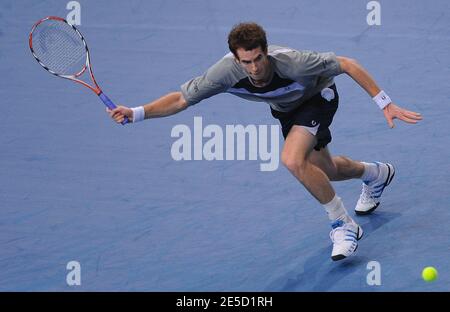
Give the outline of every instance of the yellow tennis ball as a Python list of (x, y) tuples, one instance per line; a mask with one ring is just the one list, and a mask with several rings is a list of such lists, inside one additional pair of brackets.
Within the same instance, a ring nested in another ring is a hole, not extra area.
[(437, 270), (433, 267), (429, 266), (430, 267), (425, 267), (422, 272), (422, 276), (423, 278), (426, 282), (430, 282), (436, 280), (438, 276), (438, 274)]

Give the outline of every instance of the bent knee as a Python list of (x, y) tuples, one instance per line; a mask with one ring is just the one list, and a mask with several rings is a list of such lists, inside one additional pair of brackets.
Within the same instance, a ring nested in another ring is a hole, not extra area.
[(305, 172), (305, 168), (307, 164), (307, 162), (305, 158), (299, 157), (289, 156), (282, 154), (281, 160), (283, 164), (290, 172), (295, 174), (296, 176), (300, 176)]

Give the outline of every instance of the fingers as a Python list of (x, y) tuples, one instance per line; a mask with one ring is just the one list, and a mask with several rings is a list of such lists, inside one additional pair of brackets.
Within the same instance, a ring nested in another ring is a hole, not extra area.
[(108, 108), (106, 108), (106, 111), (114, 121), (118, 123), (122, 123), (125, 119), (125, 116), (123, 112), (123, 108), (122, 107), (118, 107), (112, 110)]
[(123, 115), (122, 117), (120, 117), (114, 120), (116, 121), (116, 122), (121, 124), (125, 119)]
[(411, 111), (401, 108), (399, 108), (396, 113), (395, 115), (402, 116), (404, 116), (408, 118), (417, 120), (421, 120), (422, 118), (421, 114), (416, 112)]
[(420, 113), (409, 111), (400, 107), (396, 106), (395, 109), (386, 111), (386, 112), (385, 116), (388, 121), (389, 126), (392, 128), (394, 127), (392, 120), (396, 118), (397, 118), (403, 121), (411, 124), (415, 124), (419, 121), (423, 119)]
[(408, 123), (415, 124), (420, 120), (422, 120), (422, 118), (421, 114), (415, 112), (404, 110), (403, 110), (399, 112), (398, 116), (395, 116), (399, 119), (403, 121)]
[(120, 112), (117, 112), (113, 113), (111, 117), (118, 123), (120, 123), (124, 121), (125, 117), (125, 115), (124, 115)]
[(418, 120), (422, 120), (422, 117), (420, 113), (418, 113), (410, 111), (405, 111), (404, 113), (403, 111), (403, 116), (404, 116), (411, 119)]
[(112, 117), (114, 116), (114, 114), (118, 113), (120, 110), (118, 106), (117, 108), (116, 108), (112, 110), (108, 108), (106, 108), (106, 112)]
[(122, 115), (118, 115), (120, 116), (117, 116), (113, 118), (115, 121), (115, 122), (120, 123), (122, 123), (124, 121), (125, 117)]
[(400, 116), (397, 118), (403, 121), (408, 123), (415, 124), (418, 122), (418, 119), (410, 118), (404, 115)]
[(394, 127), (393, 119), (395, 118), (392, 114), (388, 108), (390, 108), (388, 107), (395, 104), (391, 104), (384, 109), (383, 110), (384, 115), (389, 127), (391, 128), (395, 128)]
[(395, 117), (394, 118), (389, 115), (385, 115), (385, 117), (387, 121), (388, 125), (390, 128), (394, 128), (395, 124), (394, 126), (393, 120)]
[(388, 120), (390, 119), (387, 120), (388, 124), (388, 125), (391, 129), (395, 127), (395, 126), (392, 119)]

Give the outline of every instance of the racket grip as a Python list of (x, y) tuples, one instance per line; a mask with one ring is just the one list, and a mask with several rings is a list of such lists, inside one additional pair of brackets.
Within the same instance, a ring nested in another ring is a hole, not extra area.
[[(103, 102), (108, 108), (112, 110), (116, 108), (117, 106), (102, 92), (99, 94), (98, 95)], [(123, 122), (120, 124), (125, 125), (127, 122), (128, 124), (128, 118), (126, 115), (125, 118)]]

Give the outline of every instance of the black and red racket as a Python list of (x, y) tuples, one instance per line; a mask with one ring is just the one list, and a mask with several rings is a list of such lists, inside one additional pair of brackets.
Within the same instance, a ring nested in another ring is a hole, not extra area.
[[(80, 32), (74, 25), (70, 25), (65, 19), (53, 16), (49, 16), (40, 20), (33, 25), (29, 37), (29, 44), (32, 54), (41, 66), (53, 75), (74, 81), (87, 87), (97, 94), (106, 106), (111, 110), (117, 107), (101, 90), (94, 77), (90, 61), (89, 49), (83, 36)], [(93, 85), (91, 85), (78, 78), (88, 69)], [(128, 120), (127, 116), (121, 124), (126, 124)]]

